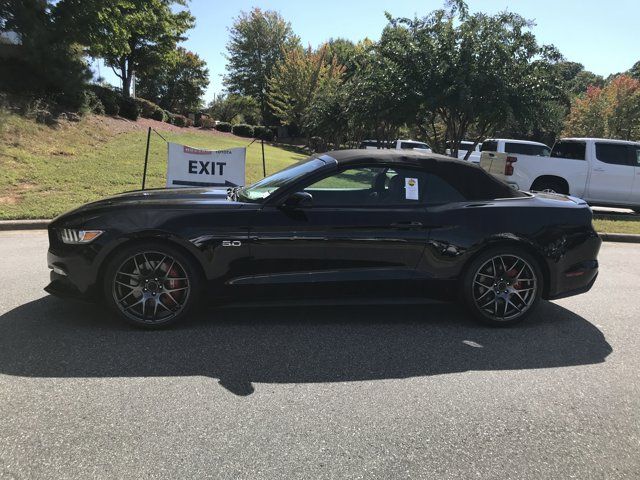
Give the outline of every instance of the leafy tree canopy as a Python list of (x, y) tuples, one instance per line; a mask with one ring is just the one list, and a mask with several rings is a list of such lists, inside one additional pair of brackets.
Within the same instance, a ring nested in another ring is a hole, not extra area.
[(284, 58), (286, 52), (299, 46), (299, 38), (293, 33), (290, 23), (284, 20), (279, 13), (272, 11), (265, 11), (255, 8), (249, 12), (243, 12), (235, 20), (233, 26), (230, 30), (230, 39), (227, 45), (227, 74), (224, 78), (224, 83), (229, 92), (253, 97), (258, 100), (264, 120), (268, 121), (272, 118), (272, 113), (268, 103), (268, 81), (277, 63)]
[(258, 101), (252, 97), (235, 94), (227, 94), (229, 95), (219, 96), (209, 104), (209, 114), (216, 120), (237, 124), (245, 123), (253, 125), (258, 125), (262, 123), (261, 111), (260, 106)]
[(88, 52), (91, 56), (104, 59), (105, 63), (111, 67), (122, 82), (124, 96), (129, 96), (133, 74), (144, 75), (166, 59), (167, 55), (175, 50), (177, 43), (185, 39), (184, 33), (194, 26), (194, 18), (186, 8), (174, 13), (172, 7), (177, 6), (185, 7), (188, 0), (60, 0), (56, 8), (58, 14), (78, 40), (87, 47)]
[(531, 22), (514, 13), (505, 12), (494, 15), (479, 13), (469, 15), (463, 2), (449, 3), (448, 8), (435, 11), (423, 18), (389, 18), (389, 23), (384, 32), (377, 48), (386, 61), (397, 65), (407, 92), (406, 98), (433, 121), (422, 126), (431, 143), (436, 147), (444, 145), (440, 132), (444, 131), (445, 139), (454, 143), (454, 155), (460, 142), (472, 129), (476, 134), (476, 142), (515, 119), (526, 125), (544, 114), (543, 104), (562, 95), (553, 65), (561, 58), (555, 47), (539, 45), (530, 30)]
[(187, 113), (200, 109), (202, 103), (201, 98), (209, 84), (209, 74), (205, 61), (196, 54), (187, 50), (181, 46), (166, 55), (165, 60), (153, 69), (138, 78), (137, 92), (139, 96), (155, 102), (164, 109), (174, 112)]

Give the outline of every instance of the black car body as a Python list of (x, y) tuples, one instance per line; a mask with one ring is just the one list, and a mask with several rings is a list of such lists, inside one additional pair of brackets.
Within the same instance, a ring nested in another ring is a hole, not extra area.
[[(51, 282), (45, 290), (57, 295), (99, 298), (117, 290), (108, 283), (124, 279), (108, 269), (123, 249), (133, 249), (131, 269), (121, 274), (140, 277), (128, 284), (137, 291), (126, 296), (138, 298), (143, 282), (153, 281), (150, 270), (168, 271), (170, 265), (159, 264), (161, 256), (177, 252), (182, 261), (193, 264), (190, 282), (211, 296), (256, 295), (417, 295), (439, 298), (456, 298), (461, 291), (475, 288), (461, 284), (477, 281), (475, 295), (487, 297), (503, 295), (499, 289), (513, 284), (525, 291), (526, 283), (516, 283), (516, 271), (526, 263), (531, 274), (531, 305), (504, 297), (487, 308), (515, 312), (518, 319), (538, 298), (553, 299), (588, 291), (598, 273), (597, 255), (601, 241), (592, 226), (592, 214), (586, 202), (569, 196), (517, 192), (472, 164), (437, 155), (411, 152), (344, 150), (313, 157), (245, 189), (223, 192), (207, 189), (162, 189), (131, 192), (91, 203), (56, 218), (49, 226)], [(157, 258), (142, 268), (134, 257), (150, 243), (162, 246)], [(99, 231), (97, 238), (86, 243), (74, 242), (77, 232)], [(472, 266), (488, 279), (486, 287), (482, 276), (464, 280)], [(516, 261), (509, 276), (509, 266), (495, 264)], [(485, 320), (497, 321), (486, 308)], [(134, 322), (151, 325), (162, 322)], [(173, 311), (171, 319), (183, 312)]]

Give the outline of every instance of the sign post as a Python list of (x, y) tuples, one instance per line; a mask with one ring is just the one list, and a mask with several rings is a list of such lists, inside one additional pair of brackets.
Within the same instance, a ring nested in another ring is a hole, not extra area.
[(187, 187), (231, 187), (244, 185), (245, 181), (246, 147), (215, 151), (199, 149), (169, 142), (168, 147), (167, 181), (166, 188)]
[(146, 149), (144, 167), (142, 183), (142, 188), (140, 189), (144, 190), (145, 188), (148, 160), (150, 144), (151, 127), (149, 127), (148, 130)]

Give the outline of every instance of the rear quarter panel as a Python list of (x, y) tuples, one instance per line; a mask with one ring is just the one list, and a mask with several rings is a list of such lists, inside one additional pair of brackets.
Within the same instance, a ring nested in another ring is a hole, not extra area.
[(417, 269), (419, 275), (429, 279), (458, 280), (469, 262), (482, 251), (493, 246), (510, 244), (520, 246), (536, 257), (548, 281), (545, 290), (553, 292), (557, 285), (556, 272), (582, 260), (574, 251), (580, 251), (580, 246), (598, 238), (591, 225), (591, 212), (586, 204), (579, 205), (571, 201), (548, 200), (533, 197), (498, 200), (485, 202), (451, 204), (429, 209), (431, 228), (425, 253)]

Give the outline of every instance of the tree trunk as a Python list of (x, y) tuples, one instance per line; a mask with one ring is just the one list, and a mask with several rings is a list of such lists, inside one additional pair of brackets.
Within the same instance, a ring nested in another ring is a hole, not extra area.
[(131, 80), (132, 80), (131, 71), (127, 66), (127, 62), (126, 58), (122, 58), (120, 62), (120, 66), (122, 83), (122, 93), (125, 98), (130, 98)]

